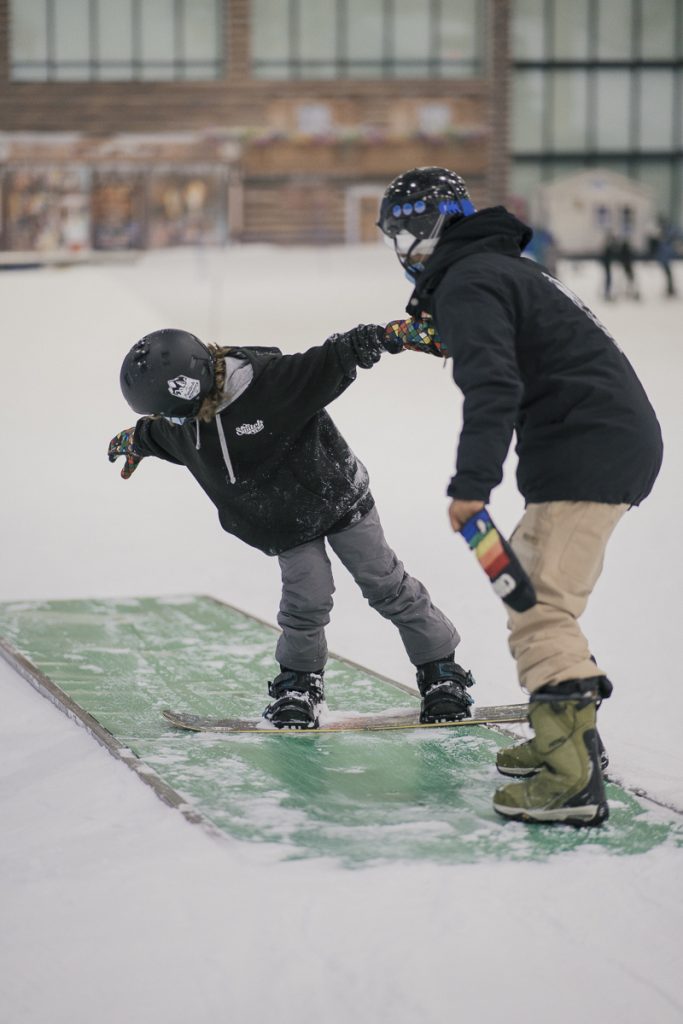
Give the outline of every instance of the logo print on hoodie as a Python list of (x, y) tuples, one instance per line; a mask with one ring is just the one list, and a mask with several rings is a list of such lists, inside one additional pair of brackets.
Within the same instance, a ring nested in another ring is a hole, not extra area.
[(169, 393), (175, 397), (190, 400), (194, 399), (199, 394), (200, 388), (200, 381), (182, 374), (174, 378), (167, 381), (168, 389)]
[(264, 422), (259, 418), (255, 423), (251, 424), (247, 423), (237, 427), (235, 431), (238, 436), (257, 434), (264, 429)]

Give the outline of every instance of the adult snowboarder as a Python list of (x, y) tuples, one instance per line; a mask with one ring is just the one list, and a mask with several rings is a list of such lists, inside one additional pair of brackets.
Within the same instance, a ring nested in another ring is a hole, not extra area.
[(110, 461), (125, 456), (122, 478), (128, 479), (143, 457), (154, 456), (186, 467), (216, 506), (223, 529), (269, 555), (279, 556), (283, 591), (277, 620), (282, 630), (275, 649), (281, 672), (268, 686), (272, 700), (263, 715), (278, 727), (316, 728), (324, 695), (323, 676), (327, 655), (324, 627), (329, 622), (334, 584), (325, 541), (356, 580), (371, 607), (396, 625), (408, 655), (417, 670), (422, 721), (456, 720), (470, 715), (472, 675), (454, 662), (454, 651), (460, 639), (454, 625), (433, 604), (423, 584), (409, 575), (385, 539), (365, 470), (324, 409), (356, 379), (357, 367), (371, 368), (386, 350), (401, 351), (403, 344), (386, 338), (384, 328), (362, 325), (299, 354), (283, 355), (277, 348), (207, 346), (188, 331), (169, 329), (156, 331), (139, 340), (124, 358), (120, 379), (123, 396), (142, 419), (113, 438), (107, 451)]
[(493, 807), (513, 819), (594, 825), (608, 818), (595, 711), (613, 689), (577, 624), (600, 573), (607, 540), (625, 511), (648, 496), (662, 463), (662, 439), (656, 416), (634, 371), (610, 334), (579, 298), (540, 265), (521, 256), (532, 231), (501, 206), (476, 211), (462, 178), (446, 168), (426, 167), (404, 172), (388, 186), (381, 203), (379, 225), (415, 287), (406, 309), (414, 318), (432, 317), (440, 345), (452, 359), (454, 381), (465, 396), (455, 473), (448, 486), (450, 523), (456, 532), (482, 510), (500, 481), (513, 432), (517, 434), (518, 485), (527, 507), (509, 542), (535, 588), (537, 603), (526, 611), (509, 610), (510, 646), (522, 685), (530, 694), (529, 719), (535, 736), (528, 742), (499, 752), (497, 765), (501, 773), (526, 779), (497, 789)]

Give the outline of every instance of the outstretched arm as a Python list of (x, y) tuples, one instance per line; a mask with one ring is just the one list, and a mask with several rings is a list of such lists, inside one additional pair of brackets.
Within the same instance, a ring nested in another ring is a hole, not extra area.
[(182, 464), (163, 444), (165, 434), (174, 428), (162, 418), (142, 417), (134, 427), (127, 428), (118, 433), (109, 443), (108, 456), (110, 462), (114, 462), (118, 457), (122, 456), (126, 459), (120, 474), (123, 479), (129, 479), (143, 458), (150, 456), (154, 456), (178, 465)]
[(108, 449), (108, 457), (110, 462), (114, 462), (118, 457), (123, 456), (125, 461), (120, 474), (123, 479), (129, 479), (145, 455), (136, 447), (134, 440), (135, 426), (121, 431), (110, 441)]

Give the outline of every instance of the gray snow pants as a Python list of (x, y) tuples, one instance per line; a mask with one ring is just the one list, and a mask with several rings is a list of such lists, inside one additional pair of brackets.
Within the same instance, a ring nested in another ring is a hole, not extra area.
[(325, 541), (352, 575), (370, 606), (397, 626), (410, 661), (415, 665), (442, 658), (453, 652), (460, 639), (454, 626), (443, 613), (432, 604), (430, 596), (421, 582), (407, 574), (404, 567), (386, 541), (377, 511), (375, 507), (359, 521), (339, 532), (306, 543), (279, 555), (282, 578), (282, 597), (277, 620), (282, 630), (276, 649), (276, 658), (280, 665), (298, 671), (320, 671), (326, 663), (327, 649), (324, 627), (329, 623), (335, 587)]

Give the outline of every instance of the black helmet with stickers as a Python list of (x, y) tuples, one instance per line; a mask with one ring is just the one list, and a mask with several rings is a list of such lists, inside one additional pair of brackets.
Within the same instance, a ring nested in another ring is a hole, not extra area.
[(403, 173), (393, 180), (387, 188), (381, 201), (378, 225), (388, 241), (394, 248), (401, 263), (405, 266), (415, 266), (431, 255), (446, 225), (475, 213), (476, 209), (469, 196), (465, 181), (456, 173), (443, 167), (418, 167)]
[(125, 399), (134, 411), (143, 415), (159, 415), (171, 418), (195, 417), (203, 401), (212, 390), (214, 382), (214, 362), (208, 348), (193, 334), (179, 329), (162, 329), (146, 335), (133, 346), (124, 359), (120, 376), (121, 389)]

